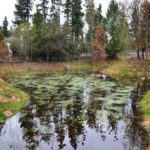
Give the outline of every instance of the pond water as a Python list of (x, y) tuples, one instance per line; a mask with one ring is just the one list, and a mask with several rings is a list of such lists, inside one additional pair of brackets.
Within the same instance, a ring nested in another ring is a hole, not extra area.
[(26, 76), (13, 79), (12, 84), (26, 91), (30, 94), (31, 98), (21, 111), (19, 113), (7, 120), (0, 130), (0, 150), (60, 150), (58, 149), (67, 150), (146, 150), (149, 145), (149, 135), (140, 123), (142, 118), (139, 114), (136, 104), (139, 94), (139, 88), (121, 85), (114, 81), (110, 81), (94, 80), (88, 77), (84, 77), (69, 75), (64, 76), (42, 77), (30, 77)]

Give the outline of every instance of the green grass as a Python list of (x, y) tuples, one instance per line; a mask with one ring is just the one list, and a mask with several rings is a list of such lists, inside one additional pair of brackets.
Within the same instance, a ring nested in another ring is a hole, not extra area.
[(25, 103), (25, 99), (21, 99), (21, 101), (20, 102), (16, 102), (2, 103), (0, 105), (0, 121), (2, 122), (6, 120), (8, 118), (2, 113), (7, 110), (8, 110), (12, 112), (14, 114), (19, 111), (22, 106), (23, 108), (23, 106)]
[(140, 103), (141, 104), (139, 104), (141, 109), (144, 114), (144, 118), (150, 118), (150, 91), (148, 91), (144, 96)]
[(0, 80), (0, 86), (1, 84), (0, 91), (0, 120), (1, 122), (5, 120), (6, 119), (8, 118), (2, 113), (5, 111), (9, 111), (13, 113), (13, 114), (19, 111), (21, 107), (25, 104), (26, 100), (30, 99), (29, 98), (29, 96), (25, 93), (9, 84), (2, 80)]

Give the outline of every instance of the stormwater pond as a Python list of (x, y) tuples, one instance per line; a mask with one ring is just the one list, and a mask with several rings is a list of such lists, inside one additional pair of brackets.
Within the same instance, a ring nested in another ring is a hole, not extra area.
[(150, 142), (149, 134), (141, 124), (142, 120), (142, 116), (137, 107), (138, 96), (140, 92), (140, 88), (135, 86), (126, 86), (112, 80), (101, 80), (93, 79), (87, 76), (71, 75), (66, 75), (62, 76), (45, 76), (39, 77), (29, 76), (19, 77), (11, 80), (11, 83), (15, 86), (29, 93), (30, 95), (30, 99), (19, 113), (8, 119), (0, 128), (0, 150), (148, 150)]

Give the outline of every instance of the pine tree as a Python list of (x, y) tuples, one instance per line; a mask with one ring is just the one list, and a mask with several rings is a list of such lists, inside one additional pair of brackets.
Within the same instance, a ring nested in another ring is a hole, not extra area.
[(3, 33), (5, 37), (9, 37), (8, 24), (7, 16), (6, 18), (5, 16), (3, 23), (3, 28), (2, 26), (3, 30)]
[(82, 11), (82, 1), (80, 0), (66, 0), (64, 6), (65, 6), (64, 10), (66, 21), (66, 23), (70, 32), (67, 33), (69, 33), (68, 37), (69, 37), (68, 39), (70, 40), (67, 47), (69, 47), (69, 43), (72, 48), (70, 49), (74, 49), (74, 48), (79, 50), (82, 42), (83, 36), (83, 28), (84, 24), (83, 23), (83, 19), (84, 13)]
[(44, 18), (39, 9), (37, 9), (36, 12), (33, 17), (33, 27), (34, 37), (35, 35), (34, 39), (35, 49), (39, 49), (38, 50), (44, 45), (41, 44), (44, 36), (43, 35), (43, 30), (44, 26), (43, 28), (44, 22)]
[(60, 27), (60, 18), (61, 12), (62, 0), (51, 0), (52, 7), (51, 8), (51, 17), (56, 19), (59, 27)]
[(95, 26), (97, 26), (103, 23), (102, 9), (102, 5), (100, 3), (99, 6), (96, 10), (95, 13)]
[(31, 15), (30, 13), (32, 9), (32, 0), (17, 0), (17, 5), (16, 3), (15, 8), (16, 10), (14, 12), (15, 17), (15, 21), (12, 22), (17, 25), (18, 25), (25, 22), (29, 22), (29, 19)]
[(87, 0), (87, 5), (86, 16), (86, 20), (89, 27), (89, 29), (92, 33), (94, 29), (94, 19), (95, 13), (94, 4), (93, 0)]
[(80, 0), (66, 0), (65, 5), (64, 13), (65, 13), (66, 20), (68, 23), (72, 31), (72, 35), (74, 35), (74, 37), (73, 37), (76, 41), (78, 40), (80, 36), (82, 36), (83, 23), (83, 19), (84, 13), (82, 11), (82, 1)]
[(64, 6), (65, 8), (64, 9), (65, 17), (67, 22), (70, 23), (71, 19), (72, 7), (72, 0), (66, 0)]
[(95, 27), (95, 12), (94, 1), (92, 0), (86, 0), (86, 19), (89, 29), (87, 35), (87, 43), (88, 41), (87, 45), (89, 46), (89, 50), (92, 51), (93, 45), (93, 39)]
[(72, 3), (72, 12), (71, 16), (72, 18), (71, 22), (72, 20), (71, 24), (72, 28), (72, 32), (74, 36), (75, 42), (78, 43), (82, 36), (83, 32), (83, 24), (84, 26), (83, 22), (83, 18), (84, 14), (82, 11), (82, 5), (81, 7), (82, 1), (80, 0), (73, 0)]
[(48, 6), (49, 0), (40, 0), (41, 3), (37, 6), (40, 6), (40, 9), (44, 18), (45, 22), (46, 20), (48, 15), (48, 11), (49, 7)]
[(39, 9), (37, 9), (36, 12), (33, 17), (33, 23), (37, 28), (41, 28), (42, 24), (44, 20), (44, 18)]
[(127, 22), (124, 14), (118, 3), (114, 0), (112, 0), (109, 6), (106, 17), (105, 23), (105, 27), (108, 37), (108, 46), (106, 50), (107, 53), (110, 58), (117, 58), (117, 53), (121, 52), (122, 51), (127, 49), (127, 46), (129, 46), (129, 34)]
[(67, 37), (68, 35), (68, 40), (71, 40), (72, 36), (71, 32), (72, 30), (72, 0), (66, 0), (64, 6), (64, 12), (66, 20), (65, 22), (65, 26), (67, 26), (69, 32), (66, 33), (68, 33)]

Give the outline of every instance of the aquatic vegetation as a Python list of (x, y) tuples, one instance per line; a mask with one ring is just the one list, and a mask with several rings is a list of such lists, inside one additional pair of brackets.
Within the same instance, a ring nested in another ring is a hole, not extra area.
[(88, 77), (82, 77), (71, 75), (65, 75), (63, 76), (58, 76), (46, 77), (42, 78), (34, 77), (29, 78), (27, 77), (22, 77), (14, 79), (12, 83), (16, 86), (24, 89), (28, 92), (32, 94), (31, 99), (37, 100), (36, 101), (36, 102), (42, 105), (47, 104), (47, 102), (51, 102), (54, 101), (58, 103), (60, 105), (62, 105), (66, 107), (72, 103), (73, 103), (78, 99), (83, 99), (83, 102), (86, 103), (86, 107), (89, 107), (90, 101), (95, 103), (99, 101), (103, 103), (103, 106), (104, 110), (110, 110), (110, 113), (114, 112), (118, 112), (118, 113), (122, 110), (118, 109), (123, 107), (120, 106), (124, 106), (126, 105), (129, 94), (129, 93), (133, 88), (128, 86), (124, 87), (123, 88), (116, 83), (111, 81), (106, 81), (94, 80)]
[[(138, 117), (135, 117), (135, 113), (133, 109), (133, 102), (131, 99), (131, 95), (134, 87), (121, 85), (114, 81), (95, 80), (88, 76), (66, 75), (59, 76), (55, 75), (51, 76), (27, 76), (14, 78), (11, 82), (13, 85), (24, 90), (29, 93), (31, 97), (27, 104), (21, 110), (20, 114), (16, 115), (18, 119), (17, 125), (20, 124), (20, 129), (22, 132), (17, 131), (17, 133), (22, 135), (24, 142), (20, 141), (22, 147), (27, 147), (30, 149), (35, 149), (44, 146), (47, 150), (49, 146), (53, 146), (53, 149), (64, 149), (62, 148), (71, 149), (85, 149), (91, 145), (93, 149), (97, 149), (97, 146), (104, 148), (108, 146), (108, 142), (115, 149), (117, 148), (121, 150), (122, 144), (122, 140), (126, 139), (128, 141), (128, 145), (132, 145), (136, 149), (143, 149), (142, 146), (146, 147), (148, 142), (148, 137), (147, 133), (138, 121), (136, 121)], [(6, 128), (13, 128), (3, 125), (2, 134)], [(6, 138), (7, 132), (4, 136), (0, 136), (0, 138)], [(91, 138), (95, 140), (91, 144)], [(135, 122), (136, 122), (136, 129), (134, 126)], [(137, 136), (133, 137), (134, 136), (136, 132)]]

